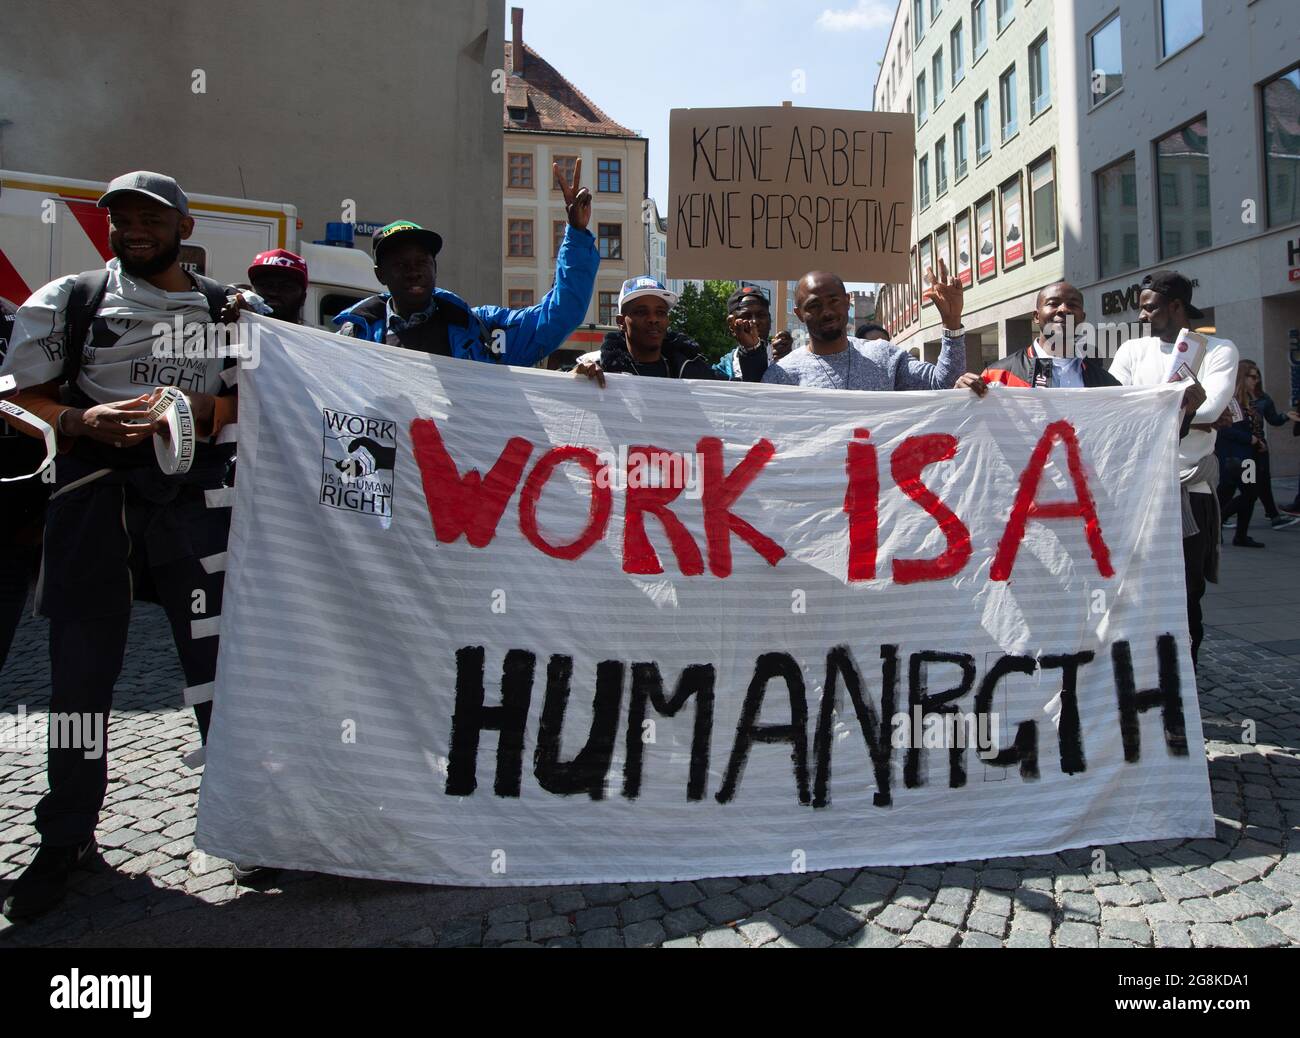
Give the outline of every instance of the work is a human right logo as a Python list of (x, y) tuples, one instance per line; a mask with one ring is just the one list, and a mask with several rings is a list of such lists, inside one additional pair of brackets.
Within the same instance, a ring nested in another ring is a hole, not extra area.
[(391, 519), (396, 451), (396, 423), (388, 419), (324, 409), (321, 503), (332, 507)]

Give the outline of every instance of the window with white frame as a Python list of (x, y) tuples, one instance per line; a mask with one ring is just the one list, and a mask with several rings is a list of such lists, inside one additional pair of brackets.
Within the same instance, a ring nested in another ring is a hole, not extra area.
[(1014, 18), (1014, 0), (996, 0), (996, 24), (997, 30), (1000, 34)]
[(984, 54), (987, 49), (987, 15), (986, 0), (973, 0), (971, 10), (972, 32), (972, 61), (976, 60)]
[(1088, 43), (1090, 84), (1089, 88), (1091, 103), (1095, 105), (1121, 88), (1123, 81), (1121, 26), (1120, 12), (1116, 12), (1090, 35)]
[(1055, 158), (1052, 152), (1029, 166), (1029, 180), (1032, 253), (1036, 256), (1057, 246), (1058, 242), (1055, 172)]
[(1016, 73), (1014, 63), (1002, 75), (999, 80), (1001, 141), (1005, 142), (1017, 132), (1016, 83)]
[(1202, 0), (1160, 0), (1161, 57), (1167, 57), (1179, 51), (1203, 34)]
[(975, 127), (976, 157), (977, 163), (987, 158), (991, 151), (990, 102), (987, 91), (975, 103)]
[(1048, 45), (1048, 38), (1045, 32), (1030, 45), (1028, 56), (1030, 80), (1030, 99), (1031, 117), (1035, 117), (1048, 108), (1051, 102)]

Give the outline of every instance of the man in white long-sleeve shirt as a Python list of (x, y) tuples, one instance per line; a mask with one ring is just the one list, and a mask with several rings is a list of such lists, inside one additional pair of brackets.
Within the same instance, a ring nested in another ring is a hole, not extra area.
[[(1239, 352), (1231, 340), (1205, 335), (1207, 346), (1197, 374), (1201, 390), (1184, 399), (1183, 434), (1179, 449), (1179, 473), (1185, 496), (1183, 540), (1191, 649), (1194, 665), (1203, 635), (1201, 603), (1207, 580), (1217, 583), (1219, 520), (1216, 492), (1218, 466), (1214, 450), (1217, 433), (1212, 428), (1234, 394)], [(1193, 305), (1191, 281), (1174, 271), (1158, 271), (1143, 279), (1139, 320), (1150, 325), (1153, 335), (1124, 342), (1117, 352), (1109, 373), (1124, 385), (1159, 385), (1169, 379), (1172, 356), (1179, 333), (1205, 314)]]

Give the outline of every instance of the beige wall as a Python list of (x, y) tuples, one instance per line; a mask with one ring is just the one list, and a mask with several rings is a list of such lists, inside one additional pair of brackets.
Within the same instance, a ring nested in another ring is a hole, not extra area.
[[(592, 234), (598, 234), (598, 223), (622, 224), (622, 260), (602, 258), (596, 287), (585, 323), (598, 322), (599, 292), (617, 292), (626, 278), (649, 272), (642, 205), (646, 195), (646, 140), (639, 138), (603, 138), (506, 131), (502, 147), (503, 214), (500, 251), (503, 267), (501, 295), (505, 301), (511, 289), (531, 289), (539, 302), (554, 281), (553, 223), (567, 220), (562, 195), (555, 186), (551, 167), (557, 156), (579, 156), (582, 161), (582, 183), (593, 192)], [(508, 256), (508, 235), (510, 219), (532, 219), (534, 228), (534, 255), (531, 259)], [(533, 187), (522, 189), (509, 187), (509, 154), (531, 154), (533, 161)], [(615, 194), (598, 191), (598, 159), (619, 159), (622, 164), (622, 192)]]
[[(503, 64), (504, 0), (389, 0), (371, 8), (340, 0), (230, 0), (206, 5), (119, 0), (110, 6), (85, 0), (4, 0), (5, 61), (0, 66), (0, 122), (0, 168), (102, 181), (138, 167), (170, 173), (189, 191), (296, 204), (306, 240), (323, 238), (326, 221), (340, 221), (343, 199), (355, 199), (357, 221), (414, 220), (439, 231), (445, 239), (438, 282), (475, 303), (499, 302), (500, 270), (502, 97), (492, 91), (492, 71)], [(206, 94), (192, 92), (194, 69), (206, 73)]]

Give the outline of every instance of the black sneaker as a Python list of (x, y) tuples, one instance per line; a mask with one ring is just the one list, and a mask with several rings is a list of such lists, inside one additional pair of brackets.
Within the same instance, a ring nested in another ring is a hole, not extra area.
[(1266, 546), (1261, 542), (1257, 541), (1249, 537), (1242, 539), (1235, 539), (1231, 542), (1234, 546), (1254, 548), (1263, 548)]
[(3, 914), (12, 922), (34, 919), (43, 915), (63, 900), (71, 872), (93, 860), (96, 845), (93, 839), (83, 844), (68, 846), (52, 846), (42, 843), (33, 859), (11, 887), (3, 904)]

